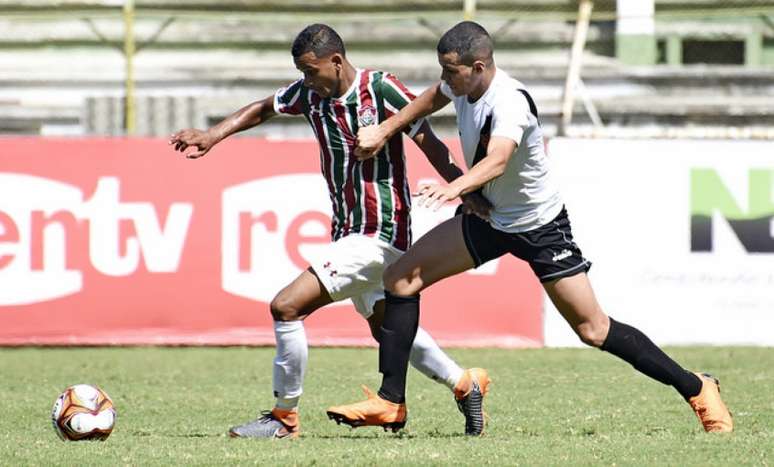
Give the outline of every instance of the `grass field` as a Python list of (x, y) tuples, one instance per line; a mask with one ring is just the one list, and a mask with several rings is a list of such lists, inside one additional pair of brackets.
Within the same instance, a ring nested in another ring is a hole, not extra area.
[[(0, 349), (0, 465), (210, 465), (235, 464), (306, 465), (508, 464), (541, 465), (645, 465), (774, 464), (774, 348), (671, 348), (671, 353), (687, 366), (711, 371), (721, 378), (724, 397), (734, 414), (737, 429), (733, 435), (707, 435), (700, 428), (695, 416), (674, 390), (651, 381), (605, 353), (589, 349), (535, 350), (458, 349), (450, 352), (464, 366), (486, 366), (495, 381), (486, 406), (491, 416), (486, 436), (477, 440), (462, 436), (464, 422), (447, 389), (411, 370), (409, 381), (409, 425), (398, 436), (375, 428), (350, 429), (327, 420), (324, 411), (327, 406), (361, 399), (359, 383), (378, 386), (377, 353), (372, 349), (311, 349), (302, 407), (302, 438), (294, 441), (233, 440), (224, 435), (230, 425), (243, 422), (272, 404), (270, 375), (273, 349), (225, 348), (138, 348)], [(48, 418), (54, 399), (66, 386), (82, 382), (98, 384), (112, 396), (119, 414), (113, 435), (105, 442), (62, 443), (56, 436)]]

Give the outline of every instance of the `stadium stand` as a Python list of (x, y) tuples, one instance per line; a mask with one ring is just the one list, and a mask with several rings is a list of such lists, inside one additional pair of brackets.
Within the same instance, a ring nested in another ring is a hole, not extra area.
[[(251, 100), (265, 96), (298, 76), (287, 50), (296, 32), (310, 22), (328, 22), (341, 33), (357, 66), (392, 70), (417, 92), (439, 76), (433, 45), (442, 31), (462, 18), (461, 1), (391, 0), (375, 3), (364, 0), (328, 1), (239, 1), (172, 0), (136, 2), (135, 35), (139, 52), (134, 56), (138, 136), (163, 136), (182, 126), (206, 126)], [(656, 39), (658, 50), (655, 63), (632, 65), (627, 56), (616, 56), (615, 0), (596, 1), (585, 50), (582, 77), (587, 93), (607, 128), (593, 128), (580, 101), (576, 104), (575, 134), (622, 136), (699, 136), (774, 138), (774, 1), (656, 0)], [(124, 67), (122, 1), (0, 0), (0, 134), (95, 135), (124, 135)], [(563, 0), (479, 1), (476, 19), (491, 31), (498, 45), (497, 63), (532, 88), (549, 134), (556, 128), (578, 2)], [(303, 122), (287, 119), (250, 133), (278, 137), (310, 136)], [(442, 132), (454, 132), (451, 109), (435, 119)]]

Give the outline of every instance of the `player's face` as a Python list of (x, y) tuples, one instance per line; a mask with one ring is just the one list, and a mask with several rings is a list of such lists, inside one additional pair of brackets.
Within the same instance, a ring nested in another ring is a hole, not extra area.
[(441, 78), (449, 87), (455, 96), (460, 96), (469, 94), (475, 86), (475, 82), (476, 76), (474, 72), (474, 67), (461, 63), (459, 56), (456, 52), (450, 52), (446, 54), (438, 54), (439, 63), (442, 69)]
[(304, 85), (311, 89), (324, 98), (333, 96), (339, 87), (342, 58), (339, 54), (333, 54), (327, 57), (317, 58), (314, 53), (310, 51), (300, 56), (294, 60), (297, 69), (303, 73), (304, 81)]

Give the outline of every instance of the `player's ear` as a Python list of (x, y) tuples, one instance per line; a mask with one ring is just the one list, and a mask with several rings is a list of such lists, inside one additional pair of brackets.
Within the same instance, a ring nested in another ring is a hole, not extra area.
[(334, 67), (337, 71), (341, 70), (343, 66), (343, 59), (342, 55), (338, 53), (334, 53), (331, 57), (331, 62), (333, 63)]
[(483, 61), (479, 60), (475, 60), (473, 63), (472, 67), (476, 73), (480, 73), (482, 72), (486, 69), (486, 65)]

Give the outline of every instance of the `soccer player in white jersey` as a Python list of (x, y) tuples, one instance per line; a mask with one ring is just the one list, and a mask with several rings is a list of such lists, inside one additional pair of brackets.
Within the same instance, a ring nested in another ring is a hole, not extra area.
[[(291, 47), (295, 65), (304, 74), (302, 78), (268, 97), (248, 105), (206, 131), (187, 128), (171, 136), (170, 144), (189, 158), (202, 157), (221, 140), (237, 132), (259, 125), (278, 114), (303, 115), (311, 125), (319, 144), (322, 173), (326, 180), (333, 207), (331, 243), (323, 256), (276, 295), (271, 304), (277, 348), (273, 368), (273, 385), (277, 405), (257, 419), (230, 429), (229, 434), (235, 437), (274, 438), (297, 437), (300, 433), (298, 407), (308, 352), (303, 319), (329, 303), (351, 298), (358, 312), (367, 320), (374, 338), (380, 340), (383, 315), (383, 269), (398, 258), (411, 244), (410, 197), (406, 175), (402, 137), (398, 132), (374, 158), (359, 162), (354, 155), (358, 127), (377, 123), (397, 112), (415, 97), (394, 76), (381, 72), (355, 68), (346, 58), (344, 44), (336, 32), (327, 25), (313, 24), (299, 33)], [(411, 363), (423, 374), (448, 386), (453, 392), (466, 420), (483, 418), (483, 413), (466, 408), (465, 401), (473, 395), (480, 396), (481, 390), (472, 391), (472, 373), (487, 375), (483, 369), (463, 370), (440, 349), (430, 335), (419, 329), (411, 351)], [(449, 181), (463, 174), (454, 164), (445, 145), (438, 140), (425, 120), (421, 119), (408, 126), (407, 132), (437, 170)], [(472, 196), (463, 201), (466, 209), (485, 215), (490, 207), (482, 196)], [(385, 427), (399, 429), (402, 423), (386, 423)]]
[(432, 86), (393, 117), (376, 126), (362, 128), (359, 133), (358, 157), (369, 158), (394, 134), (409, 122), (429, 115), (453, 101), (468, 172), (447, 185), (422, 186), (419, 190), (425, 204), (434, 205), (480, 190), (493, 206), (488, 220), (467, 214), (447, 220), (422, 237), (396, 262), (386, 269), (384, 279), (387, 295), (383, 338), (380, 343), (380, 360), (391, 363), (383, 368), (384, 380), (378, 395), (365, 401), (332, 409), (344, 416), (373, 417), (375, 413), (388, 413), (405, 417), (405, 382), (406, 362), (419, 314), (418, 292), (434, 283), (509, 253), (528, 262), (555, 306), (582, 341), (619, 357), (647, 376), (675, 388), (694, 410), (706, 431), (729, 432), (734, 428), (731, 416), (720, 397), (717, 380), (709, 375), (689, 372), (672, 360), (639, 330), (609, 318), (597, 302), (586, 274), (591, 265), (573, 240), (569, 218), (556, 187), (551, 180), (536, 106), (522, 84), (495, 66), (491, 39), (484, 28), (474, 22), (463, 22), (446, 31), (436, 48), (442, 71), (440, 82)]

